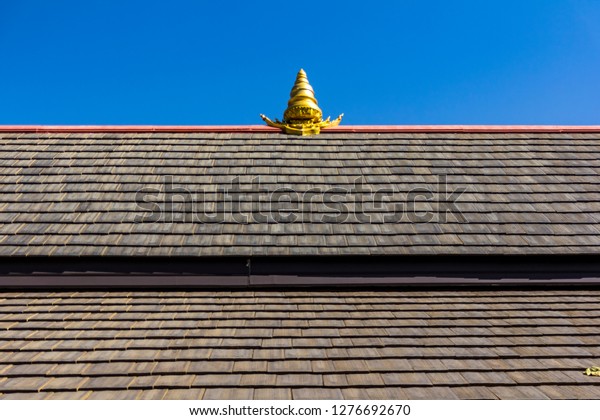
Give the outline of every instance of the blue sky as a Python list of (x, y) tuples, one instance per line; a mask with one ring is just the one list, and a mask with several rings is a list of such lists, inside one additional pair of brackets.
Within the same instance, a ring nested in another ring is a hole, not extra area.
[(49, 1), (7, 0), (0, 3), (0, 124), (262, 124), (258, 113), (281, 119), (296, 72), (304, 67), (325, 115), (345, 114), (344, 124), (600, 124), (600, 0), (479, 0), (429, 1), (425, 0), (292, 2), (272, 1)]

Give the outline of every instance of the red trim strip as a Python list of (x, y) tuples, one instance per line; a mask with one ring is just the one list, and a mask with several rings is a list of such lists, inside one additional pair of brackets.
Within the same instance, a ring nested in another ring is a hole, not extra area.
[(0, 132), (72, 132), (77, 133), (84, 132), (88, 133), (101, 132), (279, 132), (279, 129), (262, 125), (230, 126), (172, 126), (166, 125), (162, 126), (142, 125), (13, 125), (0, 125)]
[[(473, 133), (558, 133), (565, 132), (600, 133), (600, 126), (571, 126), (549, 125), (356, 125), (352, 126), (341, 126), (324, 129), (323, 132), (338, 133), (448, 133), (454, 132)], [(71, 133), (122, 132), (227, 132), (233, 133), (272, 132), (281, 132), (276, 128), (260, 125), (183, 126), (121, 125), (0, 125), (0, 132), (46, 133), (63, 132)]]
[(477, 133), (527, 133), (531, 132), (546, 133), (575, 132), (589, 132), (593, 133), (600, 132), (600, 126), (571, 126), (537, 125), (407, 125), (405, 126), (399, 125), (397, 126), (340, 126), (327, 129), (322, 131), (331, 132), (351, 132), (374, 133), (428, 132), (430, 133), (441, 132), (449, 133), (454, 132)]

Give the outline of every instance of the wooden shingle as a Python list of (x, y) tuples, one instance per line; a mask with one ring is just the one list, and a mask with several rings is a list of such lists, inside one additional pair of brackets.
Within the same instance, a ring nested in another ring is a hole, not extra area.
[[(216, 133), (166, 133), (141, 133), (142, 137), (123, 133), (110, 133), (110, 138), (102, 138), (93, 133), (79, 133), (74, 137), (67, 133), (0, 133), (0, 255), (121, 256), (203, 256), (300, 255), (380, 255), (445, 253), (499, 254), (529, 252), (568, 254), (597, 252), (600, 215), (600, 136), (595, 133), (531, 133), (526, 136), (516, 133), (385, 133), (332, 133), (295, 142), (278, 133), (236, 134), (226, 138)], [(149, 213), (136, 204), (136, 192), (151, 187), (163, 194), (168, 180), (176, 193), (191, 197), (205, 190), (207, 216), (218, 209), (231, 225), (212, 224), (203, 214), (181, 209), (182, 195), (174, 198), (173, 231), (163, 232), (164, 223), (133, 223), (135, 218)], [(214, 192), (231, 187), (235, 177), (240, 179), (242, 209), (255, 208), (245, 216), (261, 219), (257, 211), (276, 211), (278, 204), (266, 206), (269, 195), (283, 185), (295, 190), (296, 221), (264, 230), (260, 222), (236, 226), (226, 196)], [(456, 189), (466, 190), (453, 204), (465, 219), (456, 219), (454, 213), (423, 223), (408, 213), (411, 189), (431, 191), (435, 200), (416, 195), (415, 209), (438, 211), (442, 202)], [(373, 207), (373, 192), (385, 187), (392, 195)], [(365, 214), (375, 225), (357, 219), (355, 201), (363, 203)], [(390, 203), (403, 206), (405, 212), (390, 220)], [(447, 175), (447, 192), (438, 191), (438, 175)], [(357, 177), (362, 177), (362, 192), (353, 191)], [(254, 177), (261, 177), (261, 192), (253, 182)], [(332, 191), (346, 191), (346, 196), (331, 196)], [(311, 222), (298, 223), (303, 217)]]

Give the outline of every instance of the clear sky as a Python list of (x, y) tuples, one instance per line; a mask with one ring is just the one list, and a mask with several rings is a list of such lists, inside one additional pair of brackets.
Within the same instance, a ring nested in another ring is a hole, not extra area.
[(140, 1), (84, 0), (62, 1), (0, 0), (0, 124), (262, 124), (258, 113), (281, 119), (297, 71), (304, 67), (325, 115), (345, 114), (344, 124), (600, 124), (600, 0), (502, 0), (288, 1)]

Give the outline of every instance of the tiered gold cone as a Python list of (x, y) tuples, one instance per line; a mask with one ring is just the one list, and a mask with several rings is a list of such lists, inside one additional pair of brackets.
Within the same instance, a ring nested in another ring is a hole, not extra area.
[(290, 93), (290, 98), (288, 102), (288, 106), (284, 113), (283, 121), (277, 120), (273, 121), (261, 114), (261, 118), (270, 126), (281, 128), (286, 134), (305, 135), (319, 134), (321, 128), (334, 126), (338, 125), (341, 121), (343, 114), (333, 121), (328, 118), (324, 122), (322, 118), (322, 112), (319, 106), (312, 87), (309, 82), (306, 74), (302, 68), (298, 73), (293, 87)]
[(312, 87), (309, 83), (306, 74), (302, 68), (297, 75), (296, 80), (290, 94), (290, 98), (288, 102), (288, 106), (284, 114), (284, 121), (291, 123), (302, 123), (307, 121), (311, 121), (317, 123), (322, 120), (322, 111), (318, 106), (318, 102), (315, 97), (314, 91)]

